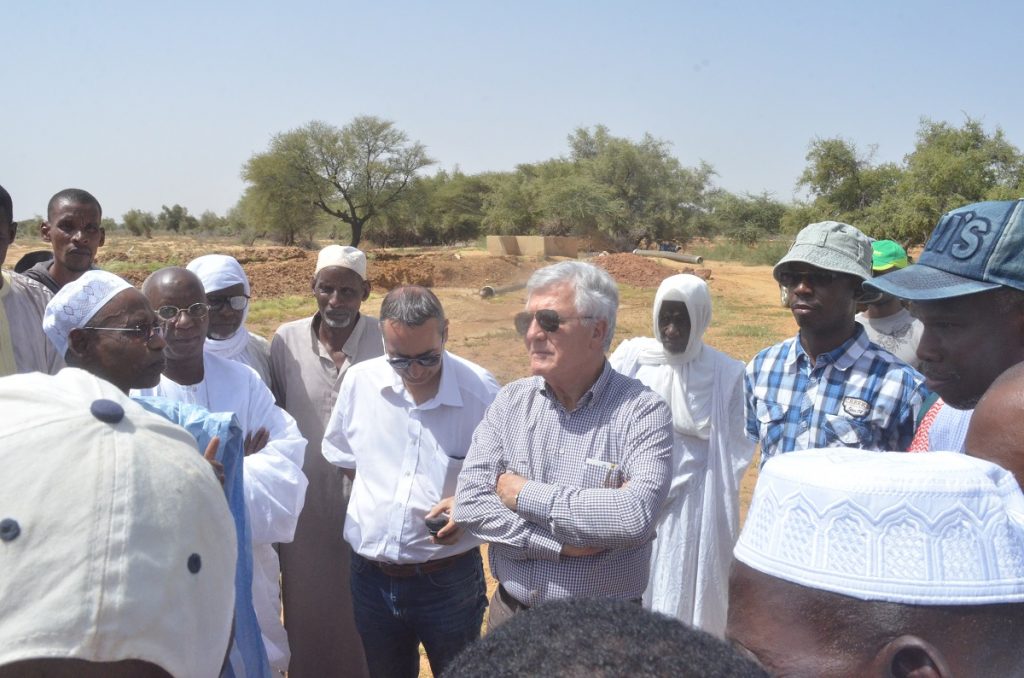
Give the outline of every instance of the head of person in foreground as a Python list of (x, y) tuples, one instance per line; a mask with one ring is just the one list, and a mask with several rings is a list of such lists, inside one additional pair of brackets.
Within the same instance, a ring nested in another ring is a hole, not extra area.
[(188, 433), (130, 400), (114, 386), (79, 369), (67, 368), (55, 376), (33, 373), (0, 379), (0, 403), (6, 422), (0, 433), (0, 463), (5, 469), (0, 498), (0, 594), (5, 611), (0, 616), (0, 676), (150, 677), (219, 675), (228, 649), (233, 617), (236, 546), (235, 529), (221, 486)]
[(907, 676), (920, 677), (1024, 675), (1024, 655), (1019, 648), (1024, 635), (1024, 498), (1012, 474), (993, 464), (952, 452), (913, 454), (832, 448), (789, 453), (770, 460), (763, 468), (736, 551), (729, 587), (730, 601), (726, 637), (776, 676)]

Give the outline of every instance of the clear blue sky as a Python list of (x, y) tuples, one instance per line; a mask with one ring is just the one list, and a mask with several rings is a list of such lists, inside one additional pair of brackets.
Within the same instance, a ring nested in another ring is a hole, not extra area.
[(391, 119), (446, 169), (458, 166), (467, 173), (503, 169), (566, 154), (566, 136), (576, 127), (605, 123), (614, 135), (639, 138), (645, 131), (670, 143), (685, 166), (705, 160), (715, 166), (718, 185), (733, 191), (768, 192), (790, 201), (812, 137), (843, 136), (865, 149), (877, 143), (877, 160), (899, 160), (912, 149), (921, 116), (960, 124), (966, 114), (1004, 129), (1010, 141), (1024, 148), (1024, 61), (1019, 46), (1024, 3), (919, 1), (857, 2), (531, 2), (280, 2), (6, 2), (0, 8), (5, 46), (0, 60), (4, 97), (0, 110), (0, 183), (13, 194), (16, 219), (43, 213), (50, 194), (69, 186), (91, 190), (115, 220), (132, 207), (158, 212), (162, 204), (180, 203), (197, 215), (210, 208), (222, 215), (241, 195), (240, 166), (276, 134), (317, 118), (340, 126), (362, 113)]

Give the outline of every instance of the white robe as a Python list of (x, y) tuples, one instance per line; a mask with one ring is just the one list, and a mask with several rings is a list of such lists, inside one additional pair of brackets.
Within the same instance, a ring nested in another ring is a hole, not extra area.
[(214, 412), (234, 412), (246, 433), (264, 426), (270, 431), (270, 440), (264, 449), (245, 458), (243, 469), (245, 497), (253, 540), (253, 602), (271, 665), (276, 670), (287, 670), (289, 654), (286, 632), (280, 621), (280, 597), (278, 557), (271, 544), (291, 541), (304, 503), (307, 480), (301, 470), (307, 442), (301, 435), (293, 418), (277, 406), (271, 393), (254, 370), (247, 366), (206, 353), (204, 357), (204, 379), (196, 385), (183, 386), (164, 376), (156, 388), (131, 391), (133, 395), (156, 395), (205, 407)]
[[(685, 299), (691, 318), (691, 338), (683, 364), (651, 364), (652, 339), (633, 339), (623, 342), (610, 357), (611, 365), (623, 374), (639, 379), (664, 397), (674, 412), (673, 478), (653, 543), (649, 584), (643, 596), (644, 606), (720, 636), (724, 633), (728, 604), (728, 576), (739, 525), (739, 486), (753, 456), (754, 444), (745, 437), (743, 382), (744, 364), (702, 343), (702, 334), (710, 322), (710, 297), (705, 290), (698, 297), (707, 308), (695, 308), (694, 298)], [(701, 384), (700, 395), (685, 392), (688, 380)], [(654, 316), (657, 325), (658, 308), (665, 295), (659, 289)]]

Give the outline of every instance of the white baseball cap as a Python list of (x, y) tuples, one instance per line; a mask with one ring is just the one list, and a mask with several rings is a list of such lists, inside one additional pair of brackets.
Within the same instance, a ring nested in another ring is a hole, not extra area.
[(1024, 497), (1013, 475), (995, 464), (954, 452), (910, 453), (869, 451), (841, 448), (797, 451), (770, 459), (762, 469), (743, 530), (734, 551), (736, 559), (761, 572), (794, 583), (863, 600), (924, 605), (975, 605), (1024, 602)]
[(135, 404), (112, 385), (76, 368), (66, 368), (54, 377), (37, 373), (0, 378), (0, 408), (5, 424), (0, 430), (0, 631), (0, 665), (35, 659), (74, 659), (96, 662), (139, 660), (155, 664), (174, 676), (218, 676), (228, 647), (233, 617), (236, 535), (223, 490), (187, 431)]

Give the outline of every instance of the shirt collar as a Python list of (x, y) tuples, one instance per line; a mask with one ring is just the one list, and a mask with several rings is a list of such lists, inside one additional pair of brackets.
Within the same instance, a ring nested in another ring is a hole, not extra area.
[[(360, 342), (365, 329), (364, 316), (360, 313), (350, 335), (344, 344), (342, 348), (343, 353), (351, 358), (356, 354)], [(319, 338), (318, 332), (322, 319), (318, 311), (312, 318), (310, 326), (311, 330), (311, 334), (312, 348), (313, 352), (328, 360), (333, 362), (328, 349), (322, 343)]]
[[(583, 395), (578, 400), (575, 409), (579, 409), (593, 405), (604, 393), (611, 378), (613, 370), (610, 365), (607, 359), (604, 359), (602, 371), (597, 379)], [(561, 406), (561, 404), (555, 396), (553, 392), (547, 385), (546, 381), (541, 381), (540, 393), (551, 401)]]
[[(446, 350), (442, 350), (441, 377), (437, 393), (430, 399), (414, 407), (423, 410), (432, 409), (444, 405), (452, 407), (461, 407), (463, 402), (450, 355)], [(390, 382), (382, 387), (382, 391), (389, 388), (397, 394), (406, 395), (407, 390), (399, 373), (391, 368), (392, 375)], [(386, 355), (381, 358), (386, 361)]]
[[(839, 346), (831, 351), (821, 354), (815, 359), (815, 366), (831, 365), (842, 371), (849, 369), (865, 352), (869, 344), (869, 340), (863, 326), (859, 323), (855, 323), (854, 334)], [(794, 341), (794, 348), (787, 357), (785, 363), (787, 367), (791, 367), (801, 358), (807, 360), (808, 356), (803, 347), (798, 334)]]

